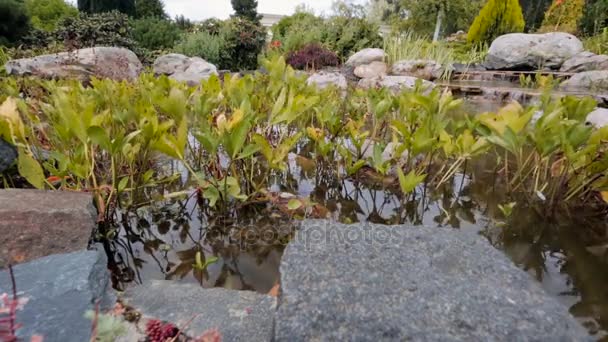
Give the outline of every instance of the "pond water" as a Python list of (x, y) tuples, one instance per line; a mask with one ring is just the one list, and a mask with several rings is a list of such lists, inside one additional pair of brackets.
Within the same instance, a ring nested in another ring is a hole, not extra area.
[[(496, 205), (518, 199), (507, 198), (502, 190), (494, 185), (492, 166), (483, 160), (476, 161), (467, 175), (457, 175), (452, 182), (435, 189), (419, 187), (414, 195), (405, 199), (399, 195), (398, 187), (377, 185), (352, 179), (340, 180), (324, 176), (323, 165), (317, 165), (303, 148), (298, 155), (292, 154), (287, 172), (277, 179), (269, 190), (280, 200), (289, 196), (306, 197), (316, 204), (312, 216), (328, 215), (331, 219), (347, 223), (368, 222), (391, 225), (398, 224), (423, 225), (440, 229), (454, 229), (478, 232), (497, 248), (503, 251), (515, 264), (538, 280), (544, 289), (564, 303), (597, 339), (608, 339), (608, 222), (606, 213), (589, 208), (563, 209), (547, 214), (541, 199), (528, 206), (519, 203), (508, 220), (504, 218)], [(203, 287), (221, 287), (267, 293), (280, 279), (279, 267), (283, 250), (298, 227), (298, 220), (267, 204), (243, 211), (229, 218), (213, 216), (198, 200), (197, 193), (193, 190), (187, 198), (160, 201), (129, 211), (119, 212), (117, 216), (116, 237), (105, 244), (113, 266), (114, 287), (121, 289), (155, 279), (165, 279), (199, 284)], [(197, 254), (206, 262), (218, 258), (204, 270), (195, 268)], [(181, 189), (188, 184), (187, 173), (182, 172), (182, 178), (178, 180), (175, 189)], [(160, 191), (170, 192), (171, 186)]]

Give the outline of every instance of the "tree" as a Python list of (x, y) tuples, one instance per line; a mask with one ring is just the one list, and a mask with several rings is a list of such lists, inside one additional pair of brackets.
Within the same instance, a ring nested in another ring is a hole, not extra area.
[(148, 17), (146, 18), (138, 19), (131, 22), (133, 39), (142, 47), (151, 50), (160, 50), (173, 48), (180, 38), (181, 34), (181, 30), (179, 28), (174, 22), (164, 19), (156, 17)]
[(468, 32), (468, 41), (474, 43), (490, 42), (500, 35), (516, 32), (523, 32), (525, 24), (521, 7), (518, 0), (489, 0), (481, 10), (479, 14), (475, 19)]
[(163, 2), (160, 0), (135, 0), (135, 16), (138, 18), (145, 18), (152, 17), (165, 19), (169, 18), (165, 11)]
[(135, 0), (78, 0), (78, 8), (81, 12), (92, 13), (98, 13), (109, 12), (115, 10), (130, 16), (135, 16)]
[(74, 17), (79, 14), (77, 9), (63, 0), (26, 0), (25, 5), (27, 12), (31, 19), (32, 26), (37, 29), (48, 31), (52, 31), (55, 29), (58, 22), (67, 17)]
[(259, 23), (261, 16), (257, 12), (258, 3), (257, 0), (230, 0), (235, 13), (234, 17), (246, 19), (254, 23)]
[(608, 0), (587, 0), (584, 8), (583, 15), (580, 21), (580, 30), (583, 34), (588, 35), (594, 35), (600, 33), (604, 28), (608, 27)]
[(545, 13), (551, 4), (552, 0), (520, 0), (525, 22), (526, 23), (525, 30), (527, 32), (532, 32), (540, 28), (544, 18)]
[(8, 45), (18, 41), (29, 32), (30, 24), (26, 9), (22, 1), (16, 0), (0, 0), (0, 45)]

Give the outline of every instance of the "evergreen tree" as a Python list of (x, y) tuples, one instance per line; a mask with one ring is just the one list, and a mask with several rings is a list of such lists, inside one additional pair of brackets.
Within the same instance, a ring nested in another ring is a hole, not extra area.
[(544, 18), (545, 13), (551, 4), (552, 0), (520, 0), (526, 26), (525, 28), (526, 32), (532, 32), (540, 28)]
[(235, 17), (246, 19), (251, 21), (255, 23), (259, 23), (261, 16), (257, 12), (257, 8), (258, 4), (257, 0), (231, 0), (231, 4), (235, 12), (234, 18)]
[(468, 32), (468, 41), (473, 43), (490, 42), (500, 35), (516, 32), (523, 32), (525, 23), (521, 7), (518, 0), (489, 0), (481, 10), (479, 14), (475, 19)]
[(0, 0), (0, 45), (7, 45), (16, 42), (29, 32), (30, 24), (26, 9), (22, 1), (18, 0)]
[(130, 16), (135, 16), (135, 0), (78, 0), (78, 8), (81, 12), (92, 13), (96, 13), (109, 12), (113, 10), (116, 10)]
[(587, 0), (584, 8), (583, 15), (580, 21), (579, 27), (581, 32), (586, 35), (594, 35), (600, 33), (604, 29), (608, 27), (608, 0)]
[(147, 18), (152, 17), (165, 19), (169, 17), (168, 16), (165, 11), (163, 2), (160, 0), (135, 0), (135, 16), (138, 18)]

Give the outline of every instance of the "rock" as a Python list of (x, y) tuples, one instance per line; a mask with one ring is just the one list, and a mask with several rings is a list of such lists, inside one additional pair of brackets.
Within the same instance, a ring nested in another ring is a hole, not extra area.
[(365, 341), (386, 340), (413, 341), (582, 341), (591, 340), (583, 327), (568, 313), (568, 309), (545, 293), (532, 277), (512, 264), (503, 253), (495, 249), (482, 237), (475, 233), (451, 229), (367, 224), (346, 225), (321, 220), (304, 222), (291, 243), (286, 247), (280, 267), (282, 295), (276, 315), (275, 341), (322, 341), (335, 340)]
[(568, 33), (556, 32), (541, 34), (535, 34), (513, 33), (500, 36), (493, 41), (488, 52), (484, 65), (489, 70), (535, 70), (544, 68), (559, 69), (565, 61), (583, 51), (583, 44), (578, 38)]
[(386, 76), (384, 77), (375, 78), (367, 79), (363, 79), (359, 81), (358, 86), (364, 89), (384, 87), (388, 88), (394, 92), (398, 93), (404, 90), (409, 90), (414, 89), (417, 81), (420, 80), (423, 88), (427, 90), (431, 90), (435, 87), (434, 83), (414, 77), (408, 76)]
[(565, 61), (560, 70), (562, 72), (581, 72), (595, 70), (608, 70), (608, 55), (597, 55), (593, 53), (588, 51), (584, 51), (576, 55)]
[(385, 76), (387, 72), (388, 67), (387, 67), (386, 63), (379, 61), (375, 61), (369, 64), (364, 64), (357, 66), (354, 70), (354, 75), (360, 78), (372, 78), (376, 77)]
[(142, 313), (143, 317), (151, 317), (170, 322), (180, 327), (185, 327), (186, 323), (190, 322), (184, 332), (191, 337), (197, 337), (207, 329), (217, 328), (225, 341), (272, 341), (274, 319), (273, 315), (276, 304), (276, 298), (249, 291), (238, 291), (219, 288), (205, 289), (195, 284), (181, 284), (170, 281), (161, 281), (155, 280), (141, 286), (130, 288), (125, 294), (126, 302)]
[(392, 68), (391, 73), (392, 75), (403, 76), (411, 76), (427, 80), (433, 80), (437, 79), (441, 77), (444, 71), (442, 65), (432, 60), (402, 60), (395, 63)]
[[(95, 309), (95, 303), (99, 302), (101, 311), (109, 309), (115, 304), (115, 297), (111, 289), (110, 275), (107, 269), (107, 260), (104, 251), (82, 251), (73, 253), (48, 256), (28, 263), (14, 266), (15, 281), (20, 300), (25, 302), (22, 310), (18, 310), (16, 320), (22, 326), (17, 332), (19, 340), (28, 341), (32, 335), (42, 335), (45, 342), (76, 342), (89, 341), (92, 322), (84, 317), (86, 311)], [(0, 293), (11, 293), (12, 288), (8, 272), (0, 270)]]
[(369, 64), (376, 61), (383, 62), (386, 55), (383, 49), (376, 48), (366, 48), (356, 53), (349, 58), (345, 64), (346, 66), (355, 67), (366, 64)]
[(320, 89), (324, 89), (330, 86), (334, 86), (342, 90), (347, 90), (347, 82), (345, 77), (343, 74), (336, 72), (329, 72), (321, 71), (311, 75), (307, 80), (307, 84), (312, 85), (312, 84), (316, 85)]
[(24, 262), (52, 254), (76, 251), (86, 248), (95, 228), (96, 216), (92, 201), (92, 195), (88, 193), (13, 189), (0, 190), (0, 267), (9, 263)]
[(5, 141), (0, 137), (0, 173), (4, 172), (5, 170), (13, 164), (17, 157), (17, 151), (14, 146)]
[(597, 129), (599, 129), (608, 126), (608, 109), (602, 108), (596, 108), (595, 110), (588, 114), (587, 118), (586, 119), (586, 123), (587, 125), (591, 125)]
[(8, 74), (23, 76), (31, 75), (39, 77), (56, 79), (69, 78), (76, 78), (82, 80), (87, 80), (91, 77), (106, 78), (117, 80), (132, 80), (138, 77), (143, 68), (142, 64), (134, 53), (126, 48), (112, 47), (95, 47), (66, 52), (39, 56), (31, 58), (12, 60), (6, 63), (5, 67)]
[(574, 74), (572, 77), (561, 84), (562, 88), (591, 88), (595, 90), (604, 90), (608, 89), (608, 70), (598, 70), (594, 71), (587, 71), (579, 73)]
[(203, 80), (207, 79), (212, 75), (219, 75), (216, 66), (199, 57), (190, 57), (180, 54), (172, 53), (158, 57), (153, 64), (154, 73), (158, 75), (168, 75), (169, 77), (178, 81), (184, 82), (192, 86), (196, 86)]

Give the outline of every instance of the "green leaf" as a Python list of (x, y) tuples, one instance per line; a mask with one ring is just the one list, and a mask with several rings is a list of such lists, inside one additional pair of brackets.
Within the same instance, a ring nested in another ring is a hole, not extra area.
[(92, 126), (87, 129), (87, 134), (90, 140), (95, 144), (107, 151), (110, 151), (111, 147), (111, 143), (109, 138), (105, 130), (98, 126)]
[(128, 175), (127, 177), (124, 177), (119, 181), (117, 189), (119, 193), (125, 190), (128, 184), (129, 179)]
[(19, 148), (18, 159), (18, 170), (21, 176), (22, 176), (32, 185), (38, 189), (43, 189), (45, 186), (45, 179), (43, 170), (39, 163), (30, 155), (22, 148)]
[(425, 179), (426, 175), (422, 174), (423, 175), (417, 175), (414, 170), (410, 171), (406, 176), (400, 168), (397, 170), (399, 181), (400, 187), (403, 193), (406, 194), (411, 192)]
[(296, 210), (303, 206), (303, 203), (298, 199), (292, 199), (288, 202), (287, 207), (290, 210)]

